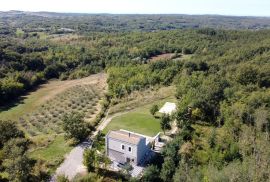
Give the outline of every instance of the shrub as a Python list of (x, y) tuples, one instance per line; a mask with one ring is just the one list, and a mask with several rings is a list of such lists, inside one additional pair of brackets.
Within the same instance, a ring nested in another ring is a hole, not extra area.
[(150, 110), (150, 113), (154, 116), (156, 113), (156, 111), (157, 113), (159, 109), (157, 105), (153, 105)]
[(64, 115), (63, 120), (63, 130), (65, 131), (67, 138), (74, 138), (80, 141), (84, 140), (90, 133), (90, 129), (87, 123), (85, 123), (83, 119), (84, 117), (84, 115), (80, 113), (72, 112), (73, 113)]

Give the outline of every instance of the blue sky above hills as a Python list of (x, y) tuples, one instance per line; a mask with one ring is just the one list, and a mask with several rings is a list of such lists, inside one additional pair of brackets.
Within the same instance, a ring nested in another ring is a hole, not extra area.
[(105, 13), (128, 14), (198, 14), (213, 14), (226, 15), (249, 16), (270, 16), (270, 0), (1, 0), (0, 10), (3, 11), (13, 10), (34, 11), (68, 12), (89, 13)]

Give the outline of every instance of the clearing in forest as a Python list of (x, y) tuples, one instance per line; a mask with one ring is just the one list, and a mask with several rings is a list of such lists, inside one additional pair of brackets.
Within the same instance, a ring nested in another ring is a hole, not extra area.
[(176, 53), (164, 53), (166, 54), (162, 54), (155, 56), (154, 56), (150, 58), (150, 62), (154, 62), (164, 60), (178, 60), (191, 59), (189, 58), (193, 55), (182, 54)]
[[(150, 108), (155, 104), (159, 106), (160, 109), (163, 106), (165, 102), (176, 102), (174, 95), (175, 88), (171, 86), (172, 87), (164, 87), (158, 90), (153, 91), (147, 90), (147, 91), (135, 94), (134, 99), (127, 100), (111, 108), (110, 111), (114, 113), (117, 113), (115, 117), (112, 118), (110, 122), (107, 126), (102, 132), (106, 134), (110, 130), (114, 130), (123, 129), (139, 133), (150, 136), (155, 136), (157, 133), (162, 131), (160, 127), (160, 117), (154, 117), (150, 112)], [(112, 113), (111, 116), (109, 114), (108, 118), (114, 115)], [(119, 114), (120, 110), (122, 112), (122, 114)], [(160, 114), (156, 114), (160, 116)]]
[(57, 95), (61, 93), (70, 88), (80, 85), (96, 85), (99, 90), (103, 90), (106, 86), (106, 75), (103, 73), (99, 73), (101, 74), (96, 74), (85, 78), (73, 80), (60, 81), (56, 80), (54, 81), (50, 81), (46, 84), (41, 85), (36, 91), (31, 92), (25, 96), (23, 96), (21, 101), (17, 103), (14, 107), (6, 109), (0, 108), (0, 119), (5, 120), (17, 120), (22, 116), (26, 114), (28, 114), (36, 110), (36, 109), (47, 101), (53, 98)]
[(164, 53), (166, 54), (162, 54), (155, 56), (154, 56), (150, 58), (150, 62), (153, 62), (161, 60), (169, 60), (176, 56), (176, 54), (174, 53)]

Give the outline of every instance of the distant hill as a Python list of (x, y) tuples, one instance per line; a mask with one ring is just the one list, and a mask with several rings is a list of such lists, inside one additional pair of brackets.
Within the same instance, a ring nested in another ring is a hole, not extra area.
[(136, 15), (99, 14), (66, 13), (40, 12), (7, 11), (9, 12), (0, 12), (0, 25), (4, 28), (21, 28), (28, 32), (34, 31), (38, 28), (48, 31), (52, 31), (52, 29), (67, 28), (80, 32), (97, 31), (111, 32), (132, 31), (148, 31), (167, 30), (178, 29), (201, 28), (230, 29), (234, 30), (237, 29), (252, 29), (250, 30), (266, 29), (270, 29), (270, 17), (243, 17), (231, 16), (209, 15)]

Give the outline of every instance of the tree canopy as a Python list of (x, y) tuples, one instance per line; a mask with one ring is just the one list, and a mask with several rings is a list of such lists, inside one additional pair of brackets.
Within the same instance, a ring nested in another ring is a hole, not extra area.
[(67, 138), (73, 138), (79, 141), (83, 141), (88, 136), (89, 136), (91, 130), (90, 129), (90, 125), (88, 124), (84, 121), (84, 117), (81, 113), (77, 113), (73, 112), (74, 113), (67, 114), (63, 116), (63, 129), (65, 132)]

